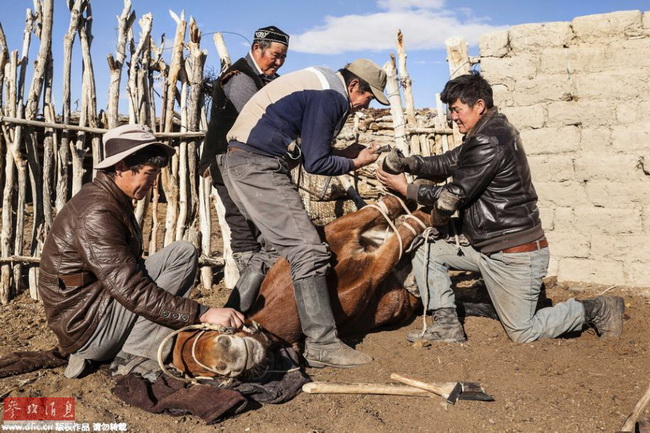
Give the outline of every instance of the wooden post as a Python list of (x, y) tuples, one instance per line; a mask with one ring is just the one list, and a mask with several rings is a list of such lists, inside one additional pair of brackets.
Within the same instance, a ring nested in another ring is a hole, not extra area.
[(470, 69), (470, 63), (468, 53), (468, 44), (463, 38), (457, 37), (452, 37), (445, 40), (445, 42), (447, 53), (447, 59), (450, 72), (450, 78), (452, 78), (469, 73)]
[(3, 28), (0, 22), (0, 107), (3, 100), (3, 96), (5, 72), (5, 65), (7, 65), (9, 61), (9, 55), (8, 46), (6, 41), (6, 37)]
[(229, 68), (231, 64), (231, 60), (223, 38), (223, 36), (220, 32), (216, 32), (213, 36), (213, 40), (215, 44), (217, 52), (219, 56), (220, 60), (220, 65), (221, 67), (220, 74), (224, 72), (228, 68)]
[[(5, 79), (5, 67), (9, 61), (9, 53), (5, 34), (0, 22), (0, 114), (4, 114), (3, 105), (3, 94)], [(4, 148), (0, 147), (0, 167), (5, 166), (5, 160), (6, 152)], [(0, 185), (3, 185), (5, 178), (4, 173), (0, 173)], [(0, 143), (4, 143), (4, 145), (8, 147), (9, 141), (0, 137)]]
[[(170, 14), (177, 24), (168, 76), (166, 80), (166, 94), (164, 124), (164, 132), (171, 132), (172, 128), (177, 88), (176, 84), (179, 78), (180, 72), (183, 65), (183, 50), (186, 27), (186, 23), (183, 11), (179, 17), (170, 10)], [(171, 160), (170, 165), (162, 170), (162, 184), (167, 200), (167, 206), (165, 226), (164, 244), (165, 246), (174, 241), (176, 224), (178, 215), (178, 197), (179, 193), (178, 188), (178, 155), (174, 155)]]
[(131, 60), (128, 73), (127, 89), (127, 93), (129, 97), (129, 113), (131, 123), (147, 124), (142, 117), (140, 108), (143, 102), (138, 96), (141, 94), (138, 83), (141, 69), (144, 65), (144, 54), (149, 45), (150, 37), (152, 29), (152, 25), (153, 15), (150, 13), (142, 16), (139, 21), (139, 25), (141, 29), (138, 43), (136, 48), (131, 54)]
[(108, 97), (108, 130), (118, 126), (119, 93), (123, 66), (126, 58), (126, 46), (127, 36), (135, 19), (135, 12), (131, 11), (131, 0), (124, 0), (124, 7), (121, 15), (117, 17), (118, 24), (116, 54), (115, 59), (111, 52), (107, 57), (109, 68), (110, 79)]
[(395, 135), (395, 144), (397, 148), (403, 152), (406, 157), (410, 155), (410, 149), (406, 141), (405, 122), (404, 114), (402, 106), (394, 54), (390, 54), (390, 60), (383, 67), (387, 75), (386, 90), (388, 94), (388, 98), (390, 105), (390, 111), (392, 118)]
[[(239, 272), (232, 255), (232, 251), (230, 247), (231, 233), (225, 219), (225, 208), (218, 194), (216, 189), (212, 188), (212, 195), (222, 236), (223, 246), (224, 272), (224, 286), (228, 289), (233, 289), (239, 277)], [(219, 56), (221, 65), (221, 74), (231, 65), (231, 60), (227, 49), (223, 40), (221, 33), (215, 33), (213, 39)]]
[[(20, 149), (23, 134), (21, 126), (17, 126), (14, 131), (14, 139), (12, 145), (12, 155), (17, 169), (18, 177), (18, 188), (17, 201), (15, 204), (16, 215), (15, 220), (16, 221), (13, 250), (14, 254), (19, 255), (23, 255), (23, 246), (25, 219), (26, 186), (27, 182), (27, 162), (24, 158)], [(15, 290), (14, 294), (20, 292), (22, 288), (22, 264), (15, 264), (13, 268), (13, 281)], [(21, 101), (17, 100), (17, 115), (21, 118), (24, 114), (24, 107)], [(12, 295), (8, 294), (7, 302)]]
[[(5, 182), (3, 191), (2, 212), (2, 232), (0, 238), (0, 250), (2, 257), (8, 257), (13, 253), (14, 221), (13, 215), (14, 203), (14, 187), (16, 171), (13, 155), (13, 139), (8, 128), (3, 124), (3, 133), (6, 144), (5, 171)], [(17, 83), (17, 71), (18, 55), (17, 51), (13, 51), (10, 56), (9, 62), (5, 68), (5, 76), (8, 92), (6, 106), (9, 114), (15, 116), (16, 109)], [(12, 274), (12, 266), (9, 264), (3, 264), (0, 269), (0, 303), (5, 304), (9, 301), (13, 281)]]
[[(86, 6), (87, 0), (76, 0), (70, 10), (71, 15), (68, 30), (64, 37), (63, 79), (62, 104), (62, 109), (63, 113), (62, 120), (63, 124), (69, 124), (71, 119), (71, 93), (70, 89), (72, 54), (72, 48), (81, 17), (82, 12)], [(71, 156), (70, 150), (74, 149), (69, 130), (64, 130), (61, 136), (61, 145), (59, 149), (59, 154), (57, 171), (59, 175), (58, 178), (55, 205), (57, 212), (61, 210), (68, 198), (69, 165)]]
[[(188, 167), (188, 147), (186, 139), (181, 139), (176, 154), (178, 157), (178, 176), (177, 219), (175, 223), (175, 231), (174, 240), (178, 241), (184, 238), (187, 220), (189, 188), (188, 183), (189, 174)], [(182, 73), (183, 77), (181, 85), (180, 111), (181, 115), (181, 121), (180, 125), (182, 131), (187, 129), (187, 84), (186, 75)]]
[[(446, 39), (445, 42), (447, 53), (447, 57), (450, 73), (450, 78), (452, 79), (460, 75), (469, 73), (470, 69), (470, 62), (468, 54), (468, 44), (463, 38), (455, 37)], [(462, 142), (462, 134), (458, 131), (458, 127), (454, 123), (453, 128), (454, 132), (453, 136), (454, 140), (454, 148)]]
[[(142, 68), (148, 70), (147, 64), (149, 57), (147, 54), (149, 50), (153, 16), (149, 13), (142, 16), (139, 21), (139, 25), (141, 29), (137, 47), (131, 50), (130, 63), (128, 70), (127, 86), (126, 87), (129, 102), (128, 106), (129, 110), (129, 123), (147, 124), (148, 111), (145, 107), (148, 102), (148, 95), (141, 87), (145, 84), (141, 84), (144, 80)], [(135, 212), (136, 220), (142, 229), (145, 224), (144, 217), (149, 207), (151, 199), (151, 190), (144, 199), (137, 202)], [(134, 45), (132, 39), (130, 45)]]
[[(211, 253), (211, 243), (212, 227), (211, 214), (210, 193), (212, 186), (211, 179), (208, 177), (199, 176), (199, 213), (198, 217), (200, 234), (201, 257), (210, 257)], [(200, 267), (200, 283), (205, 290), (211, 290), (213, 281), (213, 270), (210, 264)], [(201, 129), (207, 130), (207, 114), (204, 105), (200, 113), (201, 117), (200, 122)]]
[[(86, 7), (86, 16), (83, 20), (79, 29), (80, 43), (82, 49), (83, 71), (82, 102), (82, 112), (86, 112), (86, 117), (88, 124), (91, 128), (97, 128), (96, 85), (95, 87), (94, 70), (91, 54), (92, 34), (92, 22), (93, 18), (90, 1)], [(93, 163), (99, 162), (103, 158), (100, 140), (97, 135), (91, 135), (91, 147)], [(93, 169), (92, 173), (94, 178), (96, 173)]]
[[(188, 131), (194, 132), (199, 130), (203, 101), (203, 88), (202, 90), (204, 68), (207, 52), (200, 49), (201, 36), (201, 32), (193, 18), (190, 23), (189, 42), (190, 54), (187, 71), (190, 90), (187, 112)], [(197, 219), (199, 203), (199, 178), (198, 174), (199, 152), (199, 145), (197, 139), (189, 139), (188, 144), (189, 188), (188, 216), (190, 222), (186, 239), (195, 244), (198, 244), (199, 233), (197, 225)]]
[[(50, 62), (52, 40), (53, 0), (41, 0), (34, 3), (38, 5), (39, 34), (40, 42), (38, 56), (36, 60), (26, 107), (25, 118), (33, 121), (38, 113), (38, 106), (47, 72), (47, 68)], [(40, 256), (40, 251), (44, 242), (45, 228), (43, 218), (43, 209), (44, 205), (50, 206), (49, 199), (44, 203), (43, 196), (43, 171), (39, 159), (38, 145), (35, 131), (30, 130), (27, 134), (27, 157), (32, 196), (32, 208), (33, 212), (32, 223), (32, 229), (30, 239), (30, 253), (35, 256)], [(33, 299), (38, 299), (37, 286), (37, 268), (33, 267), (29, 271), (30, 279), (30, 293)]]
[[(407, 125), (409, 129), (413, 129), (417, 127), (414, 100), (412, 90), (412, 80), (408, 73), (406, 64), (407, 56), (404, 46), (403, 35), (400, 29), (397, 35), (397, 47), (399, 63), (399, 72), (400, 82), (404, 91), (404, 100), (405, 104)], [(410, 136), (410, 154), (423, 155), (424, 151), (423, 147), (424, 141), (421, 142), (420, 138), (417, 134), (411, 133)]]
[[(436, 93), (436, 114), (437, 112), (436, 121), (436, 126), (439, 128), (447, 128), (447, 117), (443, 109), (443, 105), (439, 93)], [(448, 137), (446, 134), (441, 134), (441, 143), (440, 153), (444, 153), (450, 149)], [(450, 147), (452, 148), (456, 146)]]

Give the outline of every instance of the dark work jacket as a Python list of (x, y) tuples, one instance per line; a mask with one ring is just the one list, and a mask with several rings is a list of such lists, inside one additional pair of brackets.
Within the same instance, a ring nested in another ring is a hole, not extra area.
[[(195, 301), (170, 294), (159, 287), (148, 275), (144, 266), (141, 230), (135, 218), (131, 200), (115, 183), (111, 177), (99, 171), (94, 181), (86, 184), (62, 209), (56, 217), (43, 249), (40, 268), (38, 289), (43, 302), (48, 325), (57, 336), (62, 352), (73, 353), (89, 340), (111, 302), (119, 302), (129, 310), (154, 322), (176, 329), (199, 322), (202, 307)], [(71, 276), (82, 276), (84, 280), (75, 285), (63, 283)]]
[(215, 165), (215, 161), (216, 155), (225, 153), (228, 146), (226, 135), (235, 122), (239, 114), (235, 106), (227, 97), (223, 88), (224, 84), (234, 75), (239, 73), (243, 73), (250, 77), (254, 82), (258, 90), (262, 88), (266, 83), (248, 63), (245, 57), (242, 57), (225, 71), (213, 84), (212, 106), (210, 120), (201, 157), (199, 169), (202, 175), (209, 166), (214, 178), (215, 174), (212, 170)]
[(463, 233), (472, 245), (486, 254), (537, 240), (544, 235), (537, 205), (537, 195), (532, 183), (530, 170), (519, 132), (494, 106), (479, 121), (460, 146), (441, 155), (428, 157), (415, 156), (409, 158), (409, 172), (418, 176), (434, 178), (453, 176), (453, 182), (439, 186), (426, 186), (408, 185), (407, 196), (424, 205), (433, 206), (443, 190), (447, 190), (459, 198), (458, 207), (462, 215)]

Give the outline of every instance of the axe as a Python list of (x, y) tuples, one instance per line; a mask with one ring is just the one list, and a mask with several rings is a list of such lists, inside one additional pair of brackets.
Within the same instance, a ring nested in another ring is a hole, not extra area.
[(393, 373), (391, 379), (396, 380), (407, 385), (428, 391), (447, 399), (447, 402), (453, 405), (459, 400), (495, 401), (493, 397), (485, 393), (480, 384), (475, 382), (450, 382), (428, 383), (420, 381)]
[[(454, 402), (459, 399), (469, 399), (485, 401), (493, 401), (494, 399), (483, 392), (479, 384), (466, 384), (474, 391), (468, 391), (462, 398), (463, 392), (457, 392), (453, 397), (445, 393), (448, 383), (438, 384), (424, 384), (439, 388), (435, 388), (442, 393), (427, 390), (409, 385), (380, 384), (366, 383), (341, 383), (319, 382), (310, 382), (302, 386), (302, 392), (313, 394), (364, 394), (387, 395), (413, 396), (430, 397), (432, 394), (441, 395), (449, 399), (450, 397), (455, 398)], [(456, 382), (449, 383), (455, 386)]]

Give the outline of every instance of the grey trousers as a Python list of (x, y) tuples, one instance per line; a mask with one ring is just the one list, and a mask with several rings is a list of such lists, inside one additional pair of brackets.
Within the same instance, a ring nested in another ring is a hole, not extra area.
[[(152, 359), (156, 359), (159, 345), (166, 336), (174, 330), (156, 323), (134, 313), (115, 300), (113, 300), (90, 339), (74, 354), (82, 358), (99, 361), (105, 361), (112, 360), (121, 351), (134, 355), (141, 356)], [(145, 260), (146, 271), (159, 287), (172, 294), (187, 297), (193, 285), (198, 265), (198, 254), (195, 247), (191, 243), (183, 241), (173, 243), (162, 249)]]
[(413, 259), (413, 267), (417, 283), (423, 300), (428, 293), (428, 309), (433, 309), (455, 307), (455, 298), (448, 269), (480, 272), (503, 327), (512, 341), (519, 343), (529, 342), (542, 338), (553, 338), (571, 331), (581, 330), (586, 323), (583, 304), (573, 299), (535, 311), (540, 293), (542, 280), (546, 275), (550, 257), (549, 248), (544, 248), (533, 252), (513, 253), (496, 253), (489, 256), (481, 253), (470, 246), (460, 246), (462, 255), (458, 255), (458, 247), (445, 241), (437, 241), (423, 244), (417, 251)]
[(231, 237), (230, 244), (236, 264), (240, 273), (246, 268), (256, 273), (265, 275), (279, 257), (277, 251), (267, 243), (256, 226), (242, 214), (233, 200), (224, 180), (224, 176), (220, 173), (224, 172), (223, 161), (225, 155), (221, 154), (216, 156), (216, 168), (212, 170), (213, 176), (213, 186), (221, 200), (225, 210), (225, 220), (230, 230)]
[(259, 229), (263, 238), (273, 246), (280, 256), (285, 257), (290, 264), (293, 281), (316, 276), (325, 276), (329, 268), (330, 253), (327, 244), (322, 241), (308, 215), (296, 186), (291, 181), (288, 164), (281, 158), (258, 155), (250, 152), (230, 150), (223, 158), (223, 166), (222, 175), (233, 200), (245, 217), (251, 220)]

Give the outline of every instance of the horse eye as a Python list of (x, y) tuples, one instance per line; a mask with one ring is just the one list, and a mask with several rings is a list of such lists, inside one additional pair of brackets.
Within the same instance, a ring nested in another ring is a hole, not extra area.
[(225, 348), (229, 348), (231, 345), (231, 343), (230, 338), (224, 336), (220, 336), (218, 339), (218, 343)]

